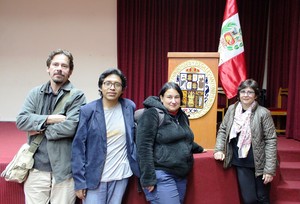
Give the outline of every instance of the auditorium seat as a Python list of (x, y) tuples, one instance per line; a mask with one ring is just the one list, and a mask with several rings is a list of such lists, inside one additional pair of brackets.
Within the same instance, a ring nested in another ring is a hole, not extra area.
[(219, 118), (218, 117), (217, 122), (221, 122), (223, 120), (226, 110), (228, 107), (228, 98), (227, 98), (225, 93), (222, 87), (218, 87), (218, 92), (217, 109), (217, 114), (221, 114), (221, 118)]
[(286, 124), (287, 108), (286, 104), (287, 102), (288, 92), (288, 88), (284, 88), (280, 87), (278, 92), (277, 101), (277, 107), (273, 107), (269, 108), (270, 111), (274, 121), (276, 128), (276, 132), (279, 134), (285, 133)]

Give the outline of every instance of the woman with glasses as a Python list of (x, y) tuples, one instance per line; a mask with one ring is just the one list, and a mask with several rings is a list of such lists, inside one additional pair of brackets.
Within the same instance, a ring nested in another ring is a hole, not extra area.
[(79, 123), (73, 143), (72, 152), (72, 171), (75, 184), (75, 188), (77, 197), (83, 200), (83, 204), (121, 204), (124, 193), (129, 179), (133, 174), (139, 177), (139, 172), (135, 154), (136, 150), (135, 144), (133, 140), (134, 136), (134, 116), (135, 104), (130, 100), (121, 97), (126, 86), (126, 78), (119, 69), (108, 69), (100, 75), (98, 85), (101, 98), (81, 107), (80, 112)]
[(215, 147), (214, 158), (224, 162), (224, 169), (235, 165), (241, 195), (244, 204), (270, 203), (270, 199), (269, 195), (270, 191), (270, 183), (275, 175), (277, 163), (277, 137), (274, 124), (271, 116), (269, 110), (259, 105), (257, 101), (260, 93), (257, 82), (252, 79), (247, 79), (240, 84), (238, 88), (238, 101), (229, 107), (218, 131), (216, 144)]

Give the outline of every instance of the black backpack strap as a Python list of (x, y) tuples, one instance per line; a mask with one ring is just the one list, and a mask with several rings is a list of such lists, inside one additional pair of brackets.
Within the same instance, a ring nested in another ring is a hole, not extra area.
[(161, 126), (162, 122), (163, 124), (164, 116), (165, 115), (163, 111), (164, 110), (162, 110), (158, 108), (154, 108), (157, 110), (159, 117), (159, 125), (157, 126)]
[(141, 117), (143, 114), (145, 110), (145, 108), (143, 108), (136, 110), (134, 113), (134, 121), (137, 122), (138, 122), (138, 121)]
[[(134, 119), (137, 124), (138, 122), (138, 121), (141, 117), (146, 109), (147, 108), (143, 108), (136, 110), (134, 114)], [(155, 107), (156, 111), (157, 110), (159, 118), (159, 125), (157, 126), (161, 126), (162, 122), (163, 124), (164, 116), (165, 115), (163, 111), (163, 110), (160, 109)]]

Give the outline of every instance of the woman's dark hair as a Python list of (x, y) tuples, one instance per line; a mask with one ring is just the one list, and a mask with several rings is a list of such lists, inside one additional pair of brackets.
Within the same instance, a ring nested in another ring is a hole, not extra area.
[[(98, 81), (98, 87), (101, 88), (104, 81), (106, 77), (113, 74), (119, 76), (122, 82), (122, 90), (124, 90), (126, 88), (127, 84), (127, 80), (123, 73), (119, 69), (115, 68), (110, 68), (108, 69), (101, 74)], [(101, 89), (100, 91), (99, 89), (100, 95), (102, 95)]]
[(253, 89), (255, 93), (255, 95), (257, 98), (258, 99), (260, 95), (260, 90), (258, 86), (258, 84), (255, 80), (251, 79), (248, 79), (240, 83), (239, 87), (238, 88), (238, 97), (237, 95), (238, 100), (240, 100), (239, 95), (240, 97), (240, 91), (248, 87)]
[(55, 56), (58, 55), (62, 54), (66, 56), (69, 60), (69, 66), (70, 70), (73, 70), (74, 66), (73, 59), (73, 55), (69, 51), (61, 49), (56, 49), (58, 50), (53, 51), (50, 53), (46, 62), (47, 67), (49, 68), (52, 61)]
[(158, 95), (163, 97), (166, 91), (170, 89), (174, 89), (175, 90), (179, 93), (180, 97), (181, 105), (183, 105), (183, 101), (182, 103), (183, 97), (183, 93), (179, 86), (179, 85), (174, 82), (168, 82), (164, 84), (161, 89), (159, 93), (160, 94)]

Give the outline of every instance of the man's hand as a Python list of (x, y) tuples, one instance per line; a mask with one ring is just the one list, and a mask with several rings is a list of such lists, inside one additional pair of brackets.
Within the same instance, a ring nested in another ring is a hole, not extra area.
[(28, 134), (30, 136), (39, 135), (37, 134), (41, 134), (44, 132), (42, 131), (29, 131)]
[(146, 189), (150, 192), (152, 192), (154, 190), (155, 186), (149, 186), (144, 188)]
[(62, 115), (49, 115), (46, 121), (46, 124), (53, 124), (63, 122), (66, 120), (66, 116)]
[(80, 199), (85, 199), (86, 195), (86, 189), (80, 189), (82, 190), (77, 190), (76, 192), (76, 196)]

